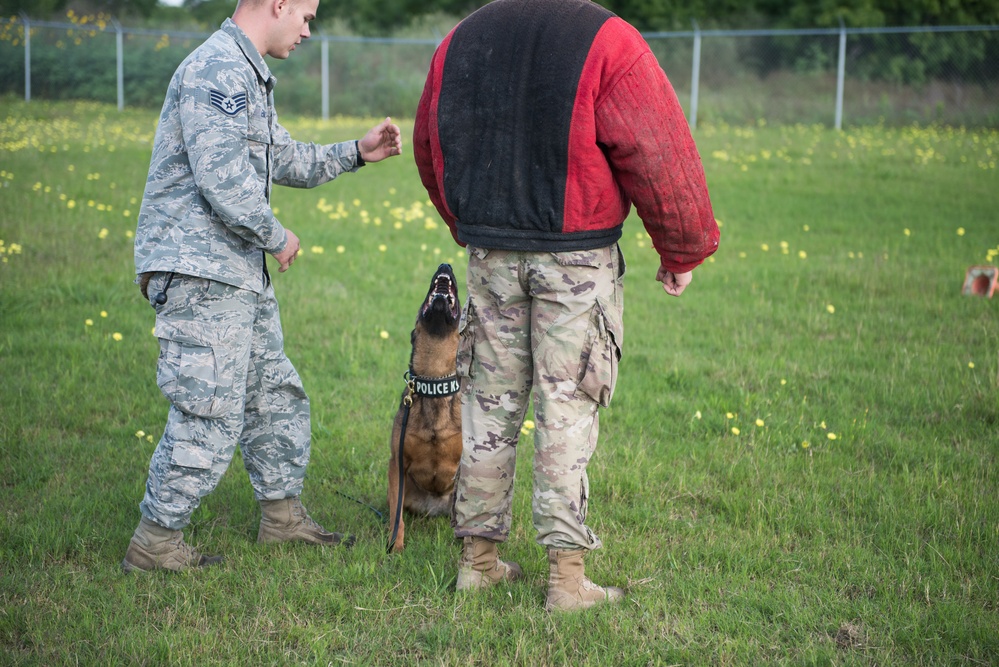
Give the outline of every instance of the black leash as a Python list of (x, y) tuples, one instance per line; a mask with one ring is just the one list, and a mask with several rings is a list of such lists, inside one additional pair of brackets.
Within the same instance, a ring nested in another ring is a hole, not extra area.
[(395, 518), (391, 534), (386, 551), (390, 554), (397, 539), (400, 526), (405, 484), (404, 455), (404, 445), (410, 410), (413, 403), (413, 397), (416, 390), (415, 381), (408, 370), (404, 375), (407, 386), (407, 392), (403, 398), (403, 413), (398, 446), (398, 491)]
[(334, 492), (339, 495), (363, 506), (369, 509), (377, 515), (382, 523), (388, 522), (386, 518), (381, 511), (369, 504), (357, 498), (353, 497), (334, 488)]
[(403, 398), (403, 413), (398, 446), (398, 492), (395, 518), (390, 538), (387, 547), (387, 553), (391, 553), (393, 547), (398, 537), (398, 532), (400, 527), (405, 486), (404, 452), (405, 433), (407, 429), (410, 411), (414, 396), (435, 397), (444, 397), (456, 394), (460, 388), (460, 381), (456, 375), (437, 378), (428, 378), (414, 375), (410, 369), (403, 376), (406, 381), (407, 391)]

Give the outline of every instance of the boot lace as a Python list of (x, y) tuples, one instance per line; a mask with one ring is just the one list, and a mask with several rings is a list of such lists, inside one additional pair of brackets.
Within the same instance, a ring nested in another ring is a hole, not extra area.
[(324, 528), (308, 515), (306, 509), (298, 499), (292, 502), (292, 514), (306, 527), (323, 533), (327, 532)]
[(171, 539), (171, 543), (183, 558), (183, 562), (197, 562), (200, 558), (200, 554), (190, 545), (183, 540), (183, 533), (179, 533)]

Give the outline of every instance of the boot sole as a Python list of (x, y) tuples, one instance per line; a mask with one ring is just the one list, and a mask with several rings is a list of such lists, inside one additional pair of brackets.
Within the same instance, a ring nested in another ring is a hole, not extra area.
[[(142, 568), (127, 561), (127, 559), (123, 559), (121, 566), (124, 574), (129, 574), (135, 572), (146, 574), (152, 571)], [(189, 567), (185, 569), (204, 569), (218, 565), (223, 562), (223, 558), (219, 557), (208, 557), (206, 561), (196, 566)], [(158, 567), (153, 569), (169, 572), (176, 574), (178, 571), (162, 567)]]
[(300, 536), (280, 536), (272, 533), (267, 535), (258, 534), (257, 543), (262, 544), (295, 543), (303, 543), (315, 546), (328, 547), (341, 547), (348, 549), (352, 547), (356, 541), (355, 535), (347, 535), (331, 541), (324, 541), (319, 539)]
[(611, 587), (612, 592), (609, 592), (603, 599), (591, 600), (579, 600), (570, 596), (561, 597), (563, 602), (553, 602), (550, 598), (546, 600), (545, 611), (550, 612), (571, 612), (584, 610), (599, 606), (607, 606), (619, 604), (624, 600), (626, 596), (623, 590)]
[(148, 571), (143, 569), (128, 562), (128, 561), (124, 559), (121, 563), (121, 567), (124, 573), (128, 574), (136, 572), (146, 573)]

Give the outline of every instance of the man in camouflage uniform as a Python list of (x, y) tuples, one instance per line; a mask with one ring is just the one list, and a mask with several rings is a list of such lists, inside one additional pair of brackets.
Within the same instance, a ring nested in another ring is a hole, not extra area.
[(272, 92), (275, 81), (263, 57), (287, 58), (301, 40), (309, 37), (309, 22), (314, 19), (319, 0), (240, 0), (232, 17), (184, 61), (173, 76), (162, 108), (135, 240), (137, 281), (156, 312), (155, 334), (161, 342), (156, 381), (171, 404), (165, 431), (152, 456), (139, 523), (122, 564), (125, 571), (163, 569), (178, 571), (218, 563), (222, 557), (203, 556), (185, 543), (181, 532), (204, 496), (214, 490), (239, 445), (262, 514), (258, 542), (302, 541), (325, 546), (353, 540), (326, 530), (309, 516), (299, 500), (310, 452), (310, 404), (297, 372), (285, 354), (278, 306), (264, 256), (271, 253), (283, 273), (293, 262), (300, 248), (298, 237), (279, 222), (269, 206), (272, 183), (294, 187), (314, 187), (360, 167), (401, 153), (400, 129), (387, 118), (358, 141), (326, 145), (296, 142), (277, 121)]
[(499, 560), (497, 546), (510, 532), (516, 446), (531, 394), (536, 420), (532, 511), (538, 542), (549, 550), (547, 610), (581, 609), (623, 599), (622, 589), (596, 585), (585, 575), (582, 556), (602, 544), (586, 522), (590, 486), (586, 471), (597, 444), (599, 408), (612, 400), (621, 352), (624, 260), (616, 243), (633, 202), (661, 259), (656, 277), (669, 295), (679, 296), (690, 282), (693, 269), (717, 249), (718, 235), (699, 156), (674, 92), (649, 47), (633, 27), (590, 0), (502, 0), (475, 11), (446, 36), (434, 55), (416, 116), (413, 150), (425, 188), (458, 243), (468, 247), (467, 295), (459, 354), (459, 373), (463, 375), (463, 450), (455, 490), (452, 525), (464, 543), (457, 576), (457, 590), (476, 590), (521, 576), (518, 564)]

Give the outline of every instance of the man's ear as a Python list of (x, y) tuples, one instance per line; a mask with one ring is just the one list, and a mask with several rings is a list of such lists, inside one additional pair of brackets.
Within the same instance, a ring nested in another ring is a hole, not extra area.
[(271, 9), (272, 13), (275, 17), (279, 17), (283, 12), (288, 4), (289, 0), (270, 0)]

